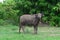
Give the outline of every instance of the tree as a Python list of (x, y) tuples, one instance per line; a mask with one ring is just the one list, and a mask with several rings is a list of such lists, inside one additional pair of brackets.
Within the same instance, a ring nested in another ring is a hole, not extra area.
[[(45, 16), (43, 17), (43, 21), (46, 22), (48, 22), (50, 25), (57, 26), (55, 25), (60, 26), (60, 20), (59, 22), (60, 18), (60, 0), (6, 0), (6, 2), (5, 0), (3, 4), (0, 3), (0, 19), (2, 19), (6, 20), (7, 19), (12, 20), (16, 23), (15, 24), (17, 23), (18, 25), (18, 21), (21, 15), (26, 14), (35, 14), (39, 12), (43, 13)], [(17, 20), (16, 21), (16, 19), (17, 19)]]

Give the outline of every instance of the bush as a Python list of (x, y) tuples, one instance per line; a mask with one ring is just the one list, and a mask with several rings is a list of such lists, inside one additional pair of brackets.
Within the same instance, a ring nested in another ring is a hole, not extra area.
[(0, 24), (1, 26), (8, 25), (14, 25), (16, 23), (12, 20), (6, 20), (0, 19)]
[(7, 23), (2, 19), (0, 19), (0, 25), (5, 25)]

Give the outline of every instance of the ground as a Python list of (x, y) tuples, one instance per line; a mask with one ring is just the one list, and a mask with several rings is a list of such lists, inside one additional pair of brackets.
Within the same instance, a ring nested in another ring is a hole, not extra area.
[(18, 30), (18, 26), (8, 25), (6, 26), (0, 26), (0, 40), (60, 40), (60, 27), (38, 27), (38, 34), (34, 35), (36, 34), (33, 34), (33, 27), (28, 27), (24, 30), (27, 32), (23, 33), (20, 33), (19, 35)]

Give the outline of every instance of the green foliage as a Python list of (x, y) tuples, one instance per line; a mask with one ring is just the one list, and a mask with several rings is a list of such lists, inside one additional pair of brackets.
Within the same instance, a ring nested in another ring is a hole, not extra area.
[(0, 19), (0, 25), (4, 25), (5, 21), (2, 19)]
[(60, 0), (56, 1), (58, 0), (8, 0), (4, 1), (3, 5), (1, 2), (0, 5), (0, 19), (7, 20), (12, 20), (16, 23), (13, 23), (17, 25), (18, 23), (19, 18), (18, 20), (19, 16), (20, 16), (24, 14), (34, 14), (40, 12), (41, 12), (45, 15), (43, 19), (44, 22), (48, 22), (50, 25), (54, 26), (58, 25), (56, 26), (60, 26)]
[(8, 24), (13, 25), (18, 25), (16, 23), (18, 22), (14, 23), (16, 22), (13, 20), (8, 19), (10, 20), (6, 20), (0, 19), (0, 26), (10, 25)]

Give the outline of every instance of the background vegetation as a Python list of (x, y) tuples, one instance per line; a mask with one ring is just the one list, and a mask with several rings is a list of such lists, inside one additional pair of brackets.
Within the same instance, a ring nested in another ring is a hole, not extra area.
[(5, 25), (9, 24), (18, 25), (18, 22), (19, 18), (18, 20), (19, 16), (20, 16), (24, 14), (35, 14), (36, 11), (36, 13), (40, 12), (44, 14), (45, 15), (43, 19), (44, 22), (48, 22), (51, 26), (58, 26), (59, 28), (60, 24), (60, 0), (5, 0), (4, 3), (0, 3), (0, 25)]

